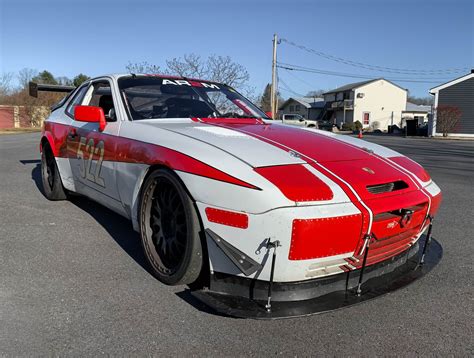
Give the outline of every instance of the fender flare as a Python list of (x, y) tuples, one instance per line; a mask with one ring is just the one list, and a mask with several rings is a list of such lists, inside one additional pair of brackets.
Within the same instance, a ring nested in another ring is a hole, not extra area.
[(147, 167), (140, 175), (133, 190), (131, 207), (130, 212), (130, 216), (132, 223), (133, 229), (137, 232), (139, 232), (138, 214), (140, 198), (142, 186), (146, 178), (152, 170), (152, 166)]
[[(147, 167), (140, 175), (137, 181), (133, 190), (131, 207), (130, 210), (130, 218), (132, 222), (133, 229), (137, 232), (139, 232), (138, 213), (141, 196), (143, 185), (148, 176), (154, 171), (161, 168), (166, 169), (170, 171), (175, 174), (181, 183), (184, 189), (188, 194), (191, 198), (191, 200), (195, 203), (196, 201), (193, 196), (189, 191), (179, 174), (180, 173), (168, 165), (160, 164), (155, 164)], [(200, 215), (198, 212), (198, 217)], [(199, 220), (201, 220), (200, 216)]]
[(43, 150), (43, 144), (44, 140), (47, 140), (52, 151), (54, 156), (57, 157), (58, 153), (58, 151), (55, 145), (54, 139), (53, 135), (49, 132), (44, 132), (41, 139), (40, 144), (40, 152), (44, 151)]

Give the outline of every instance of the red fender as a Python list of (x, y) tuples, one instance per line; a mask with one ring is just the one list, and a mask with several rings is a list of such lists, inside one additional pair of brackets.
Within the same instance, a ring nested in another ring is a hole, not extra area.
[(57, 151), (54, 145), (54, 139), (51, 133), (49, 132), (44, 132), (41, 139), (40, 146), (40, 152), (44, 151), (43, 150), (42, 146), (44, 139), (46, 139), (52, 149), (54, 156), (57, 156)]
[[(53, 123), (46, 121), (44, 124), (44, 128), (42, 132), (42, 137), (41, 142), (46, 137), (55, 157), (67, 157), (67, 142), (66, 142), (69, 126), (67, 125), (57, 123)], [(40, 151), (42, 151), (42, 147), (40, 143)]]

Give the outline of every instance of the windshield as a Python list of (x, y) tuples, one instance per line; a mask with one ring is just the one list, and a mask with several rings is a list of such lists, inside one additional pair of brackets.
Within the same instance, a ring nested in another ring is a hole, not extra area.
[(118, 84), (126, 105), (133, 120), (161, 118), (213, 118), (267, 118), (265, 113), (233, 89), (224, 85), (196, 80), (173, 79), (150, 76), (132, 76), (119, 79)]

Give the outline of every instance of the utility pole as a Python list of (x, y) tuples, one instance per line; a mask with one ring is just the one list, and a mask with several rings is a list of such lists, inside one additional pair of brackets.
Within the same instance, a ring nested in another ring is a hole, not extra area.
[(277, 47), (278, 41), (277, 36), (278, 35), (274, 34), (273, 41), (273, 47), (272, 70), (272, 74), (271, 97), (271, 106), (272, 118), (275, 119), (277, 112), (278, 101), (277, 90), (277, 76), (276, 71), (277, 67)]

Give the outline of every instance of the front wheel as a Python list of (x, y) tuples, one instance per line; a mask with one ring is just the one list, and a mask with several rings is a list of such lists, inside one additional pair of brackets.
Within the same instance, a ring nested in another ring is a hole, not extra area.
[(169, 285), (190, 284), (197, 280), (200, 274), (203, 263), (202, 247), (200, 236), (200, 222), (192, 201), (180, 181), (174, 173), (165, 169), (159, 169), (152, 172), (144, 182), (141, 192), (139, 211), (139, 222), (142, 245), (146, 256), (155, 276), (162, 282)]

